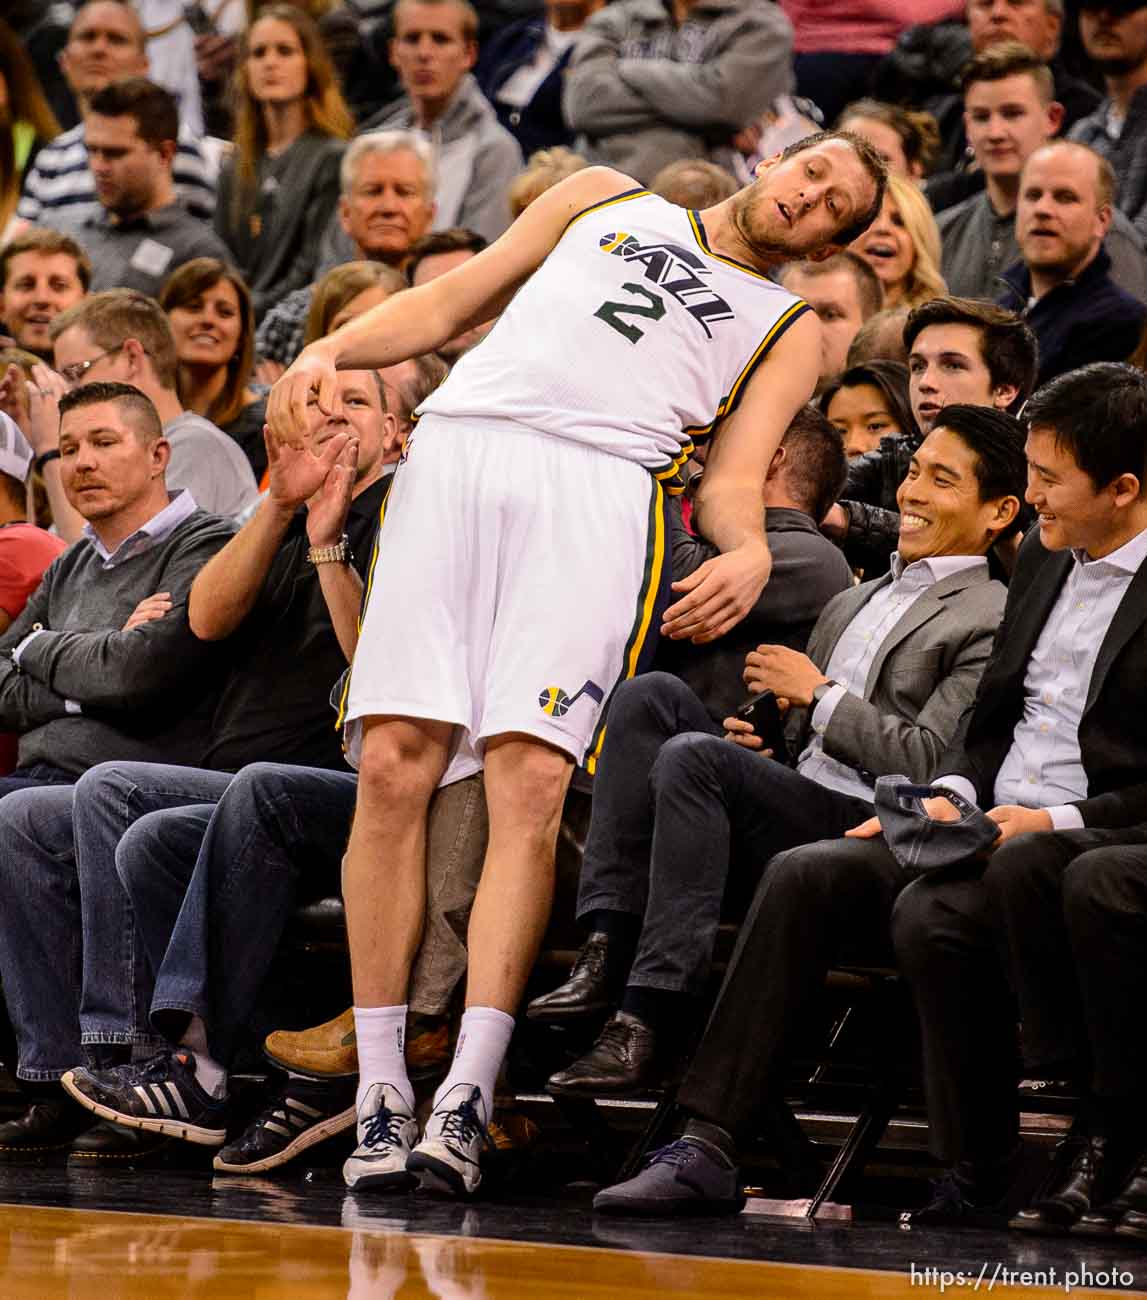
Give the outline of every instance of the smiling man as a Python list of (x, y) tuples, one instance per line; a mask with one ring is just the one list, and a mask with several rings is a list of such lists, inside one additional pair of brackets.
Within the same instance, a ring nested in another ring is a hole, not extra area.
[(91, 264), (83, 249), (70, 236), (48, 229), (30, 229), (0, 248), (0, 320), (18, 346), (51, 363), (53, 352), (50, 327), (55, 317), (82, 299), (90, 288)]
[[(1032, 331), (1017, 314), (978, 300), (942, 296), (911, 311), (903, 333), (908, 354), (910, 403), (921, 436), (932, 430), (939, 412), (949, 404), (959, 403), (1013, 411), (1022, 406), (1034, 387), (1037, 360), (1036, 342)], [(843, 500), (831, 509), (822, 527), (842, 545), (850, 562), (874, 577), (885, 570), (898, 543), (900, 523), (895, 495), (919, 439), (910, 437), (883, 438), (877, 449), (852, 459)]]
[[(636, 1091), (660, 1082), (689, 1021), (690, 998), (703, 990), (729, 872), (754, 873), (781, 849), (840, 834), (870, 813), (875, 776), (905, 772), (926, 781), (974, 694), (1003, 607), (1004, 589), (988, 578), (987, 548), (1016, 527), (1023, 468), (1018, 425), (1009, 416), (954, 405), (914, 455), (898, 496), (902, 512), (900, 544), (891, 575), (849, 590), (829, 602), (810, 635), (807, 655), (779, 645), (760, 646), (748, 656), (744, 677), (750, 692), (770, 690), (790, 704), (789, 733), (796, 770), (785, 765), (789, 755), (763, 756), (746, 722), (729, 718), (725, 740), (684, 684), (661, 674), (644, 675), (620, 689), (611, 713), (585, 855), (578, 913), (593, 933), (568, 985), (530, 1005), (529, 1016), (543, 1021), (589, 1014), (626, 982), (622, 1007), (588, 1055), (549, 1081), (552, 1092), (588, 1095)], [(644, 743), (636, 753), (626, 725)]]
[(1111, 222), (1116, 177), (1109, 162), (1085, 146), (1070, 142), (1057, 142), (1038, 149), (1026, 162), (1021, 178), (1016, 217), (1016, 232), (1022, 259), (1003, 275), (1007, 288), (998, 301), (1024, 315), (1039, 344), (1039, 383), (1093, 361), (1124, 361), (1137, 347), (1147, 312), (1144, 304), (1118, 288), (1110, 277), (1111, 261), (1102, 244)]
[[(1023, 544), (1004, 611), (1008, 630), (992, 657), (960, 743), (941, 758), (937, 781), (986, 809), (1001, 833), (986, 872), (917, 880), (899, 896), (891, 927), (900, 966), (911, 983), (922, 1033), (933, 1153), (954, 1167), (922, 1221), (975, 1221), (977, 1214), (1004, 1211), (1003, 1198), (1019, 1165), (1015, 1026), (1022, 1019), (1025, 1062), (1031, 1078), (1070, 1078), (1087, 1092), (1078, 1125), (1057, 1152), (1047, 1184), (1012, 1226), (1038, 1232), (1062, 1231), (1119, 1190), (1142, 1146), (1139, 1023), (1123, 1039), (1120, 1018), (1133, 1003), (1134, 972), (1082, 982), (1064, 931), (1065, 908), (1089, 886), (1086, 869), (1071, 866), (1087, 850), (1122, 844), (1147, 807), (1147, 710), (1143, 691), (1147, 675), (1147, 378), (1125, 365), (1096, 364), (1061, 376), (1035, 394), (1027, 407), (1028, 502), (1038, 511), (1039, 527)], [(957, 811), (939, 796), (926, 805), (932, 817), (950, 821)], [(1080, 955), (1099, 952), (1103, 936), (1078, 931)], [(1128, 897), (1118, 907), (1133, 922), (1137, 905)], [(872, 854), (887, 853), (880, 841), (870, 841)]]
[[(619, 1214), (736, 1212), (743, 1203), (732, 1166), (732, 1142), (750, 1137), (774, 1085), (783, 1078), (783, 1051), (810, 1004), (839, 940), (882, 914), (884, 931), (902, 871), (836, 870), (823, 858), (848, 828), (872, 814), (874, 778), (895, 772), (928, 781), (975, 693), (1003, 610), (1006, 591), (988, 576), (985, 554), (996, 539), (1016, 527), (1024, 474), (1021, 427), (1011, 416), (980, 408), (953, 406), (920, 447), (900, 491), (904, 524), (893, 574), (837, 595), (812, 631), (808, 654), (764, 645), (748, 657), (744, 680), (751, 691), (771, 690), (789, 702), (788, 732), (796, 770), (764, 754), (745, 721), (729, 719), (725, 738), (710, 727), (696, 731), (695, 712), (678, 686), (639, 678), (625, 689), (633, 700), (652, 690), (673, 691), (679, 722), (627, 786), (633, 797), (626, 807), (597, 806), (610, 787), (598, 788), (585, 858), (594, 883), (580, 898), (595, 952), (572, 977), (582, 1004), (607, 1002), (625, 982), (624, 1004), (589, 1055), (550, 1081), (551, 1092), (585, 1095), (631, 1091), (659, 1080), (689, 1026), (692, 996), (702, 993), (729, 873), (765, 872), (717, 1006), (678, 1101), (709, 1133), (702, 1141), (674, 1145), (675, 1159), (656, 1161), (634, 1179), (597, 1195), (595, 1209)], [(773, 854), (791, 847), (806, 867), (776, 870)]]

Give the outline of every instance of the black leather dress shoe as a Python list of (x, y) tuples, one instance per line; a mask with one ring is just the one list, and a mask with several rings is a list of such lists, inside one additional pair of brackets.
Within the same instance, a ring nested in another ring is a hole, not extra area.
[[(1112, 1236), (1128, 1214), (1136, 1214), (1147, 1223), (1147, 1157), (1138, 1163), (1123, 1187), (1115, 1197), (1082, 1215), (1072, 1228), (1071, 1232), (1082, 1236), (1103, 1237)], [(1132, 1219), (1132, 1231), (1124, 1235), (1138, 1236)]]
[(552, 1094), (589, 1097), (602, 1096), (627, 1096), (659, 1085), (665, 1080), (655, 1032), (641, 1020), (620, 1010), (607, 1023), (591, 1050), (565, 1070), (552, 1076), (545, 1087)]
[(1128, 1238), (1143, 1242), (1147, 1241), (1147, 1211), (1140, 1209), (1133, 1209), (1127, 1211), (1122, 1217), (1115, 1229), (1115, 1237), (1120, 1238)]
[(603, 932), (593, 932), (579, 953), (568, 980), (556, 989), (531, 1001), (526, 1008), (526, 1018), (539, 1023), (560, 1023), (585, 1018), (611, 1010), (617, 1005), (627, 972), (613, 973), (610, 969), (610, 937)]
[(90, 1167), (99, 1163), (119, 1166), (131, 1165), (155, 1156), (177, 1144), (177, 1140), (162, 1134), (130, 1128), (108, 1121), (100, 1121), (76, 1138), (68, 1155), (68, 1166)]
[(1021, 1152), (1018, 1146), (1015, 1151), (987, 1166), (977, 1166), (964, 1161), (932, 1183), (932, 1194), (927, 1204), (917, 1210), (902, 1212), (898, 1218), (901, 1228), (954, 1225), (995, 1229), (1001, 1228), (1006, 1224), (1008, 1195), (1019, 1167)]
[(1117, 1180), (1127, 1167), (1120, 1162), (1119, 1154), (1105, 1137), (1072, 1137), (1061, 1141), (1053, 1159), (1052, 1169), (1042, 1191), (1027, 1208), (1019, 1212), (1009, 1223), (1011, 1228), (1039, 1234), (1065, 1233), (1095, 1206), (1102, 1205), (1119, 1185)]
[(0, 1161), (9, 1162), (40, 1159), (69, 1149), (78, 1135), (93, 1126), (96, 1118), (67, 1098), (34, 1101), (22, 1116), (0, 1125)]

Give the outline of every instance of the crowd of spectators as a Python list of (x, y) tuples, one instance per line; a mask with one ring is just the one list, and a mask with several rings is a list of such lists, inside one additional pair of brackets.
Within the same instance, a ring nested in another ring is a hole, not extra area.
[[(916, 998), (933, 1150), (949, 1171), (917, 1222), (1010, 1221), (1020, 1229), (1146, 1235), (1147, 1043), (1133, 1012), (1147, 991), (1147, 708), (1147, 4), (1025, 0), (547, 0), (501, 7), (486, 0), (355, 0), (184, 7), (173, 26), (146, 0), (22, 0), (0, 24), (0, 975), (27, 1112), (0, 1127), (0, 1159), (66, 1149), (85, 1159), (144, 1159), (174, 1135), (218, 1149), (216, 1169), (268, 1171), (356, 1124), (354, 1018), (272, 1034), (267, 1050), (286, 1082), (240, 1132), (231, 1127), (229, 1073), (255, 1040), (262, 985), (299, 899), (334, 892), (356, 796), (330, 712), (355, 649), (381, 511), (420, 406), (497, 321), (475, 318), (437, 350), (379, 370), (343, 370), (330, 412), (312, 403), (307, 449), (277, 444), (265, 427), (269, 391), (309, 342), (482, 254), (546, 191), (592, 164), (613, 167), (676, 207), (704, 211), (727, 199), (790, 142), (836, 124), (871, 144), (889, 169), (879, 213), (846, 249), (787, 263), (774, 277), (820, 318), (819, 382), (761, 483), (773, 574), (741, 625), (709, 644), (663, 641), (650, 670), (616, 689), (596, 773), (576, 914), (588, 935), (568, 981), (528, 1003), (530, 1021), (605, 1028), (547, 1087), (561, 1097), (627, 1096), (664, 1085), (696, 1043), (724, 900), (752, 897), (731, 968), (680, 1091), (684, 1131), (634, 1178), (598, 1195), (604, 1212), (644, 1214), (739, 1210), (738, 1150), (755, 1135), (828, 968), (847, 950), (899, 968)], [(487, 829), (481, 771), (442, 787), (429, 812), (427, 926), (412, 978), (408, 1054), (431, 1071), (446, 1060)], [(204, 1101), (193, 1122), (166, 1101), (167, 1129), (99, 1122), (60, 1087), (83, 1061), (96, 1072), (139, 1063), (138, 1090), (157, 1054), (182, 1053)], [(1043, 1189), (1025, 1209), (1007, 1202), (1019, 1158), (1015, 1086), (1026, 1076), (1071, 1080), (1080, 1108)], [(881, 792), (890, 778), (929, 788), (930, 819), (980, 829), (990, 849), (938, 867), (898, 842)], [(673, 578), (686, 579), (718, 550), (694, 525), (690, 490), (669, 509)], [(767, 743), (739, 706), (767, 693), (782, 719)], [(682, 258), (705, 275), (703, 236)]]

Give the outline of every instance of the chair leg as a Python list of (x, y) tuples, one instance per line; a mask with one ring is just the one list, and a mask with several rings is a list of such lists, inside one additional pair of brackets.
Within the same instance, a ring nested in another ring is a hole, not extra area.
[(846, 1141), (841, 1148), (812, 1199), (804, 1217), (814, 1219), (822, 1204), (831, 1197), (849, 1176), (863, 1169), (885, 1132), (898, 1104), (896, 1094), (882, 1090), (869, 1104), (855, 1122)]

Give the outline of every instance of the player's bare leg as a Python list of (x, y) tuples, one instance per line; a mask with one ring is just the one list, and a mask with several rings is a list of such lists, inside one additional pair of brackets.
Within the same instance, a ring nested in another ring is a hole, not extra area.
[(556, 842), (565, 795), (574, 765), (566, 754), (534, 738), (512, 733), (489, 740), (485, 752), (485, 778), (490, 830), (482, 877), (472, 910), (468, 934), (469, 963), (466, 1005), (454, 1061), (434, 1100), (434, 1111), (409, 1164), (431, 1188), (464, 1195), (474, 1190), (480, 1178), (478, 1159), (486, 1142), (485, 1127), (492, 1111), (494, 1087), (514, 1025), (513, 1019), (547, 925), (553, 897)]
[(428, 803), (446, 767), (452, 725), (406, 718), (364, 718), (356, 808), (342, 872), (355, 1001), (354, 1013), (359, 1064), (358, 1111), (358, 1147), (344, 1166), (345, 1181), (353, 1189), (399, 1190), (412, 1182), (404, 1166), (417, 1134), (413, 1113), (413, 1093), (405, 1067), (404, 1043), (408, 978), (424, 924)]

